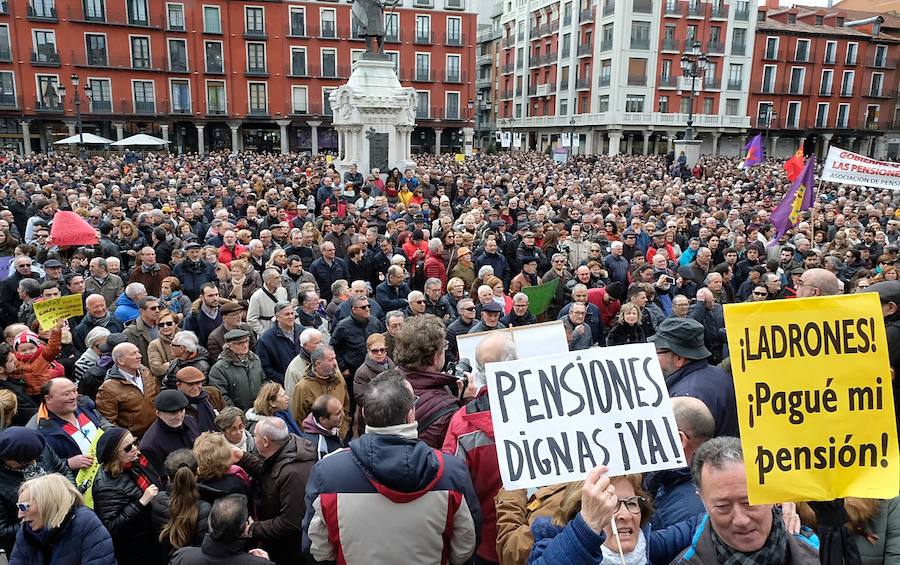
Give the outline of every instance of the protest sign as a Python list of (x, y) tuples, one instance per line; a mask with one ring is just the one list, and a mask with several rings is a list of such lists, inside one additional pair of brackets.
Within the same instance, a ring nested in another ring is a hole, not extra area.
[(831, 182), (897, 190), (900, 189), (900, 164), (886, 161), (880, 161), (855, 153), (831, 146), (829, 150), (821, 176), (821, 180)]
[(460, 163), (465, 161), (465, 154), (461, 153), (458, 153), (454, 155), (454, 159), (455, 161)]
[(520, 358), (541, 356), (568, 352), (568, 343), (563, 324), (560, 320), (537, 324), (461, 335), (457, 337), (457, 342), (460, 359), (468, 359), (474, 368), (475, 352), (478, 344), (486, 337), (495, 332), (503, 332), (508, 334), (516, 344)]
[(34, 302), (33, 307), (35, 314), (42, 328), (46, 330), (54, 326), (59, 319), (63, 319), (75, 316), (83, 316), (84, 313), (82, 300), (82, 296), (80, 293), (38, 302)]
[(868, 498), (894, 498), (900, 489), (900, 465), (885, 327), (877, 293), (725, 305), (725, 317), (738, 409), (738, 414), (751, 504), (809, 500), (829, 500), (850, 496)]
[(608, 466), (611, 476), (682, 467), (686, 464), (666, 385), (652, 344), (634, 344), (616, 347), (594, 348), (575, 352), (489, 364), (486, 368), (492, 419), (501, 475), (505, 489), (529, 488), (584, 479), (588, 471), (598, 465)]

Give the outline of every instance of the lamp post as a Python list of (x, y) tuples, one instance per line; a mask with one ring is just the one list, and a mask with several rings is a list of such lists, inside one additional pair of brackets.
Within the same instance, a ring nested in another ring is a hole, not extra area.
[(687, 142), (694, 139), (693, 122), (693, 102), (695, 94), (696, 79), (703, 76), (709, 66), (709, 60), (706, 54), (700, 52), (700, 42), (694, 42), (690, 52), (684, 54), (681, 58), (681, 65), (683, 76), (691, 78), (691, 86), (689, 102), (689, 113), (684, 138)]
[(576, 120), (574, 116), (572, 116), (569, 121), (570, 127), (570, 141), (569, 154), (570, 158), (574, 158), (574, 136), (575, 126)]
[[(83, 127), (80, 108), (82, 102), (79, 90), (80, 79), (79, 79), (78, 75), (73, 73), (70, 78), (73, 88), (73, 102), (75, 107), (77, 128), (79, 139), (78, 143), (79, 149), (79, 153), (82, 158), (85, 156), (85, 149), (83, 139)], [(87, 97), (90, 97), (90, 87), (85, 85), (85, 93)]]
[(770, 129), (774, 121), (777, 125), (777, 114), (775, 111), (773, 106), (769, 106), (767, 114), (766, 127), (765, 135), (766, 139), (764, 145), (768, 150), (768, 141), (770, 134)]

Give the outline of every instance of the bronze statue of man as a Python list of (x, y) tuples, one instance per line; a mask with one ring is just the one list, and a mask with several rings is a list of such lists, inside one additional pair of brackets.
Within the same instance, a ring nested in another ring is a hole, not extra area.
[(396, 6), (401, 0), (387, 0), (383, 2), (379, 0), (353, 0), (351, 13), (360, 35), (365, 38), (367, 47), (366, 53), (382, 54), (385, 33), (384, 22), (384, 8), (388, 6)]

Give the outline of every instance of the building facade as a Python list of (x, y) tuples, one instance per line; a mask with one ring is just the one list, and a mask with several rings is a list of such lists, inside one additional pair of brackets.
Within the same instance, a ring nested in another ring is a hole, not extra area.
[(854, 20), (843, 10), (831, 8), (771, 8), (761, 6), (759, 16), (749, 108), (753, 131), (766, 132), (769, 154), (782, 157), (794, 152), (804, 140), (813, 137), (820, 155), (825, 155), (830, 144), (872, 156), (896, 158), (900, 150), (900, 142), (892, 131), (898, 127), (896, 116), (898, 89), (900, 82), (896, 64), (900, 55), (900, 37), (885, 32), (883, 16), (873, 15)]
[[(18, 0), (0, 3), (0, 144), (17, 149), (47, 150), (55, 140), (76, 133), (76, 109), (80, 111), (85, 131), (116, 139), (142, 131), (169, 139), (174, 150), (203, 151), (222, 149), (336, 151), (338, 138), (331, 124), (330, 91), (347, 81), (352, 63), (366, 48), (351, 21), (350, 4), (333, 1), (302, 2), (221, 0), (151, 2), (146, 0)], [(414, 150), (460, 151), (474, 123), (476, 14), (465, 4), (470, 0), (404, 0), (385, 14), (385, 53), (393, 59), (402, 84), (418, 91), (418, 126), (411, 136)], [(73, 87), (72, 75), (77, 76), (78, 88)]]
[[(757, 12), (754, 3), (743, 0), (685, 0), (601, 0), (597, 5), (588, 0), (555, 0), (543, 1), (505, 0), (502, 21), (501, 54), (497, 65), (499, 97), (498, 128), (512, 133), (520, 147), (545, 150), (556, 144), (569, 142), (575, 152), (652, 153), (669, 151), (674, 140), (681, 136), (689, 118), (693, 118), (695, 138), (702, 141), (702, 152), (738, 154), (750, 125), (747, 108)], [(709, 62), (706, 74), (694, 79), (682, 75), (681, 56), (696, 49)]]

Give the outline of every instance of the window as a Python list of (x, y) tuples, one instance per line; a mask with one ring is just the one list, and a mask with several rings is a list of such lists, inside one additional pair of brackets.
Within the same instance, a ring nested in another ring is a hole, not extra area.
[(867, 105), (865, 113), (865, 128), (873, 128), (877, 126), (879, 120), (879, 116), (880, 108), (878, 105)]
[(777, 67), (774, 65), (765, 65), (763, 71), (763, 79), (761, 91), (763, 93), (774, 93), (775, 89), (776, 71)]
[(179, 39), (168, 39), (169, 65), (170, 72), (188, 72), (188, 67), (186, 41)]
[(522, 69), (524, 65), (524, 50), (521, 46), (517, 50), (517, 56), (516, 63), (517, 69)]
[(659, 106), (658, 111), (661, 113), (668, 113), (669, 109), (669, 96), (660, 96), (658, 102)]
[(10, 108), (14, 108), (17, 106), (16, 101), (16, 95), (14, 77), (13, 73), (10, 71), (0, 71), (0, 107)]
[(598, 112), (605, 112), (609, 111), (609, 95), (602, 95), (598, 97)]
[(614, 28), (613, 24), (606, 24), (602, 27), (601, 34), (601, 51), (607, 51), (612, 49), (613, 41)]
[(292, 114), (308, 114), (308, 92), (306, 87), (302, 86), (292, 86)]
[(265, 44), (260, 42), (246, 42), (247, 62), (247, 72), (261, 74), (266, 73), (266, 53)]
[(300, 47), (291, 47), (291, 75), (296, 76), (307, 76), (307, 57), (306, 48)]
[(727, 97), (725, 107), (725, 114), (729, 116), (735, 116), (739, 115), (740, 99), (728, 98)]
[(737, 56), (746, 56), (746, 42), (747, 30), (743, 28), (735, 28), (733, 31), (731, 54)]
[(245, 32), (247, 35), (258, 36), (265, 36), (264, 8), (260, 7), (245, 7)]
[(630, 46), (631, 49), (649, 49), (650, 43), (650, 22), (634, 21), (633, 20), (631, 29)]
[(416, 119), (426, 119), (430, 117), (430, 92), (426, 91), (417, 91), (417, 108)]
[(426, 15), (416, 15), (416, 30), (415, 43), (431, 43), (431, 35), (430, 16)]
[(563, 59), (568, 58), (571, 53), (571, 33), (567, 33), (563, 35), (561, 46), (561, 55)]
[(336, 17), (334, 9), (322, 9), (320, 12), (320, 36), (324, 38), (336, 38)]
[(58, 90), (59, 84), (58, 77), (54, 75), (36, 75), (38, 101), (39, 107), (43, 109), (61, 109), (62, 105)]
[(806, 39), (798, 39), (796, 44), (795, 57), (795, 61), (800, 62), (807, 62), (809, 58), (810, 41)]
[(703, 114), (709, 115), (713, 114), (714, 103), (714, 99), (710, 97), (705, 97), (703, 101)]
[(111, 84), (110, 79), (98, 78), (91, 78), (88, 82), (91, 91), (91, 95), (88, 99), (90, 110), (93, 112), (111, 112), (113, 109), (112, 105)]
[(760, 102), (758, 106), (757, 119), (757, 127), (769, 127), (773, 125), (770, 120), (771, 120), (774, 107), (772, 102)]
[(248, 103), (249, 109), (249, 113), (252, 115), (264, 115), (268, 113), (267, 100), (267, 83), (255, 82), (248, 83), (249, 95)]
[(384, 51), (385, 55), (390, 58), (394, 65), (394, 69), (395, 73), (399, 75), (399, 63), (400, 57), (399, 52), (395, 51)]
[(322, 72), (320, 76), (325, 77), (334, 78), (338, 76), (337, 71), (337, 54), (335, 49), (327, 48), (323, 48), (321, 51), (321, 68)]
[(679, 112), (683, 114), (689, 114), (692, 110), (691, 106), (692, 100), (688, 97), (682, 97), (680, 100), (680, 105)]
[(848, 122), (850, 110), (850, 104), (839, 104), (836, 123), (836, 127), (843, 128), (848, 127)]
[(206, 73), (224, 73), (223, 50), (223, 46), (221, 41), (205, 41), (205, 55)]
[(742, 86), (743, 64), (729, 64), (728, 89), (733, 90), (740, 90)]
[(765, 53), (764, 58), (768, 60), (778, 60), (778, 55), (779, 37), (767, 37), (766, 40)]
[(132, 82), (133, 88), (134, 109), (135, 113), (151, 114), (155, 113), (155, 104), (154, 81), (136, 80)]
[(460, 119), (460, 92), (447, 92), (446, 97), (445, 118), (451, 120), (456, 120)]
[(625, 112), (639, 113), (644, 111), (644, 101), (645, 97), (642, 95), (632, 95), (630, 94), (626, 96)]
[(108, 62), (108, 57), (106, 36), (101, 34), (86, 34), (85, 38), (86, 42), (86, 46), (87, 64), (91, 66), (107, 66)]
[(126, 0), (127, 12), (127, 20), (130, 25), (134, 25), (145, 26), (149, 25), (147, 0)]
[(220, 14), (220, 8), (217, 6), (203, 6), (204, 30), (205, 33), (214, 33), (218, 34), (222, 33)]
[(130, 41), (131, 45), (131, 66), (135, 69), (151, 69), (150, 43), (149, 37), (141, 36), (133, 36)]
[(330, 93), (336, 89), (334, 88), (328, 88), (322, 87), (323, 105), (323, 115), (329, 116), (333, 115), (330, 98)]
[(834, 70), (826, 69), (821, 71), (820, 88), (820, 95), (825, 96), (830, 96), (832, 92)]
[(427, 53), (416, 53), (415, 78), (416, 81), (430, 81), (430, 55)]
[(788, 108), (785, 126), (792, 128), (798, 128), (799, 124), (801, 109), (801, 103), (797, 101), (790, 101), (788, 104)]
[(827, 41), (825, 46), (824, 63), (827, 64), (834, 64), (836, 59), (837, 41)]
[(791, 71), (789, 89), (789, 94), (794, 95), (803, 94), (805, 74), (805, 69), (801, 67), (792, 67)]
[(226, 93), (224, 81), (206, 81), (207, 111), (208, 114), (226, 114)]
[(28, 4), (28, 15), (31, 17), (57, 20), (57, 15), (55, 6), (53, 0), (31, 0)]
[(854, 65), (857, 63), (858, 45), (857, 43), (848, 43), (847, 46), (845, 61), (845, 64), (850, 65)]
[(884, 74), (879, 72), (872, 74), (871, 78), (870, 91), (870, 95), (875, 96), (881, 96), (884, 82)]
[(627, 83), (631, 86), (646, 86), (647, 82), (647, 59), (643, 58), (629, 58), (628, 73)]
[(191, 103), (189, 81), (181, 79), (174, 79), (170, 81), (171, 99), (171, 109), (173, 113), (184, 114), (189, 114), (191, 111)]
[(599, 78), (599, 86), (609, 86), (611, 82), (611, 74), (612, 64), (611, 59), (606, 59), (601, 61), (600, 65)]
[(392, 12), (385, 15), (385, 41), (399, 42), (399, 14)]
[(462, 46), (461, 18), (455, 17), (447, 17), (446, 43), (449, 45), (458, 46)]
[(446, 82), (451, 83), (457, 83), (462, 82), (461, 78), (460, 63), (460, 55), (447, 55), (446, 60)]
[(306, 36), (305, 8), (291, 6), (289, 9), (289, 15), (290, 35), (295, 36)]
[(105, 21), (105, 5), (104, 0), (83, 0), (84, 19), (88, 21), (96, 21), (101, 22)]
[(559, 109), (558, 111), (559, 115), (563, 115), (563, 116), (568, 114), (568, 99), (564, 98), (560, 98), (559, 103)]
[(34, 50), (33, 61), (40, 63), (59, 63), (59, 56), (56, 45), (55, 33), (53, 31), (39, 30), (33, 30)]
[(169, 30), (176, 31), (185, 31), (184, 7), (183, 4), (177, 3), (178, 4), (168, 3), (167, 6), (167, 25)]
[(828, 127), (828, 123), (829, 103), (818, 103), (816, 113), (816, 119), (815, 128), (824, 128)]
[(888, 51), (887, 46), (883, 45), (875, 45), (875, 53), (873, 61), (875, 67), (883, 67), (887, 66), (887, 57)]
[(855, 71), (844, 71), (842, 77), (842, 81), (840, 95), (843, 96), (851, 96), (853, 93), (853, 85), (855, 77)]
[(0, 25), (0, 61), (11, 61), (12, 57), (9, 30), (8, 25), (2, 24), (4, 25)]

